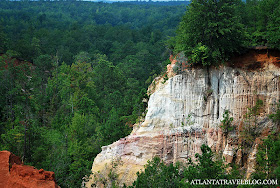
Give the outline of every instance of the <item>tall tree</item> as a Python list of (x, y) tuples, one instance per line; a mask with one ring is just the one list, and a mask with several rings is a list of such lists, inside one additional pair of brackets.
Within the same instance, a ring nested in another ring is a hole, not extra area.
[(216, 64), (226, 60), (234, 53), (239, 51), (242, 45), (243, 35), (243, 28), (236, 13), (236, 6), (239, 0), (193, 0), (189, 7), (188, 7), (185, 15), (179, 27), (176, 42), (175, 49), (177, 52), (184, 51), (189, 60), (190, 63), (196, 63), (206, 65)]
[(267, 29), (267, 34), (264, 36), (267, 36), (267, 43), (269, 47), (280, 49), (280, 2), (277, 0), (263, 0), (265, 1), (261, 3), (261, 9), (264, 13), (265, 12), (267, 19), (265, 20), (267, 25), (266, 31)]

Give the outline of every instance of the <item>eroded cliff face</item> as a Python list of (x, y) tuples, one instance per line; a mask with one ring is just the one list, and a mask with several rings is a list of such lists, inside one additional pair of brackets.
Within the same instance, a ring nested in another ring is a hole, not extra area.
[[(163, 78), (157, 78), (149, 90), (153, 93), (150, 97), (148, 105), (148, 110), (144, 122), (134, 126), (133, 132), (128, 136), (108, 146), (104, 146), (101, 153), (95, 159), (92, 168), (93, 174), (98, 174), (95, 179), (92, 174), (86, 186), (90, 187), (98, 177), (102, 176), (107, 173), (112, 169), (112, 161), (118, 160), (122, 162), (114, 169), (118, 176), (118, 182), (122, 185), (123, 183), (130, 184), (136, 179), (136, 172), (143, 168), (146, 163), (155, 156), (158, 156), (168, 163), (179, 161), (186, 162), (188, 158), (194, 158), (195, 153), (201, 153), (200, 148), (202, 144), (206, 144), (210, 147), (222, 157), (222, 155), (227, 163), (234, 162), (240, 165), (245, 169), (248, 177), (254, 169), (256, 151), (261, 138), (267, 136), (271, 130), (275, 129), (274, 124), (268, 119), (267, 114), (273, 112), (275, 106), (273, 106), (280, 98), (280, 84), (279, 79), (280, 73), (279, 62), (279, 58), (271, 55), (264, 54), (260, 56), (256, 53), (254, 57), (249, 60), (242, 66), (238, 67), (242, 62), (242, 58), (235, 60), (236, 67), (231, 67), (225, 66), (217, 68), (201, 69), (202, 68), (190, 69), (186, 68), (181, 74), (177, 75), (172, 72), (172, 68), (175, 64), (177, 60), (173, 60), (171, 65), (169, 65), (167, 74), (171, 77), (164, 83)], [(242, 141), (240, 138), (240, 132), (244, 124), (244, 116), (248, 111), (248, 107), (254, 106), (259, 98), (265, 103), (258, 118), (257, 124), (258, 130), (261, 134), (254, 142), (245, 156), (243, 151), (238, 147)], [(233, 124), (236, 128), (227, 135), (225, 135), (220, 128), (221, 122), (225, 110), (229, 110), (230, 115), (234, 118)], [(251, 67), (257, 63), (258, 67)]]
[(54, 175), (54, 172), (49, 171), (45, 171), (42, 169), (38, 170), (31, 166), (23, 165), (23, 164), (19, 157), (15, 155), (8, 151), (0, 151), (0, 187), (3, 188), (40, 188), (59, 188), (59, 187), (56, 183)]

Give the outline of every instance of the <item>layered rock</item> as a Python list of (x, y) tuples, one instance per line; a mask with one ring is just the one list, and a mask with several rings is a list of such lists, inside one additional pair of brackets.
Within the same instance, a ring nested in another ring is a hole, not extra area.
[[(224, 157), (227, 163), (233, 162), (237, 163), (247, 169), (248, 176), (254, 171), (255, 156), (258, 142), (253, 143), (252, 148), (245, 157), (243, 151), (238, 147), (242, 141), (239, 136), (244, 123), (244, 116), (248, 111), (248, 107), (253, 107), (258, 99), (260, 99), (265, 102), (258, 120), (258, 131), (263, 133), (261, 137), (267, 136), (274, 127), (272, 123), (266, 115), (274, 111), (274, 105), (280, 98), (280, 84), (279, 79), (280, 73), (279, 62), (279, 58), (273, 55), (268, 56), (268, 54), (255, 52), (242, 58), (236, 58), (233, 63), (235, 67), (224, 66), (217, 68), (211, 68), (207, 69), (199, 68), (186, 68), (182, 73), (177, 75), (172, 72), (173, 68), (176, 63), (176, 59), (169, 65), (167, 74), (172, 77), (165, 82), (163, 78), (157, 78), (150, 90), (153, 94), (149, 97), (148, 110), (144, 122), (134, 126), (134, 129), (130, 135), (108, 146), (104, 146), (101, 153), (95, 159), (92, 168), (93, 174), (104, 177), (113, 168), (112, 161), (117, 159), (121, 162), (116, 169), (115, 173), (119, 174), (118, 182), (122, 185), (124, 183), (129, 184), (135, 180), (136, 176), (136, 172), (143, 168), (146, 163), (155, 156), (158, 156), (167, 163), (179, 161), (186, 162), (188, 158), (194, 158), (195, 153), (201, 153), (200, 148), (202, 144), (206, 144), (219, 154)], [(233, 124), (236, 128), (226, 136), (220, 128), (221, 122), (225, 110), (228, 110), (230, 114), (234, 119)], [(92, 174), (85, 186), (90, 187), (97, 179), (96, 180)]]
[(15, 156), (15, 155), (8, 151), (0, 151), (0, 187), (3, 188), (58, 188), (58, 187), (55, 181), (54, 172), (46, 171), (42, 169), (38, 170), (31, 166), (27, 166), (22, 163), (19, 157)]

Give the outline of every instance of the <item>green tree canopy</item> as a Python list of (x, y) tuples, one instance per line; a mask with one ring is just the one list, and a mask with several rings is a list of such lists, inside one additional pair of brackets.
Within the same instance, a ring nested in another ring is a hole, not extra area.
[(179, 26), (177, 33), (175, 49), (177, 52), (184, 51), (189, 60), (192, 64), (196, 63), (204, 65), (211, 65), (219, 63), (226, 60), (234, 53), (240, 50), (244, 38), (244, 34), (242, 25), (239, 21), (239, 18), (236, 13), (236, 8), (239, 0), (193, 0), (186, 12)]

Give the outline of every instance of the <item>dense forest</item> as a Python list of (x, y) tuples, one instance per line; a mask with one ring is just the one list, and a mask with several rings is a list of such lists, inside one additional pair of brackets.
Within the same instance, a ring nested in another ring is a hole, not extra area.
[(1, 150), (6, 149), (21, 157), (27, 163), (39, 168), (54, 171), (59, 185), (63, 187), (75, 187), (81, 183), (82, 177), (89, 173), (95, 156), (101, 151), (101, 146), (109, 144), (130, 133), (133, 125), (141, 114), (145, 111), (147, 104), (142, 98), (147, 98), (146, 89), (156, 75), (161, 73), (170, 52), (166, 47), (165, 42), (168, 37), (174, 35), (176, 27), (186, 9), (185, 5), (174, 6), (140, 5), (125, 3), (115, 3), (111, 4), (86, 2), (0, 2), (0, 48), (1, 54), (0, 65), (0, 112), (1, 124), (0, 128), (1, 140)]
[[(280, 3), (276, 0), (224, 0), (216, 1), (194, 0), (190, 6), (155, 3), (116, 3), (70, 2), (20, 1), (16, 2), (0, 1), (0, 123), (0, 149), (10, 151), (21, 157), (26, 163), (55, 172), (58, 184), (62, 187), (78, 187), (85, 175), (89, 173), (95, 156), (101, 151), (101, 147), (109, 144), (130, 133), (133, 125), (145, 113), (148, 97), (145, 91), (155, 76), (164, 72), (170, 54), (184, 51), (192, 64), (214, 65), (227, 60), (236, 53), (241, 53), (254, 46), (264, 46), (280, 49)], [(206, 154), (211, 161), (212, 153), (204, 148)], [(223, 170), (220, 164), (212, 163), (217, 166), (217, 172)], [(157, 165), (162, 163), (157, 159), (153, 163)], [(169, 167), (177, 172), (177, 167)]]

